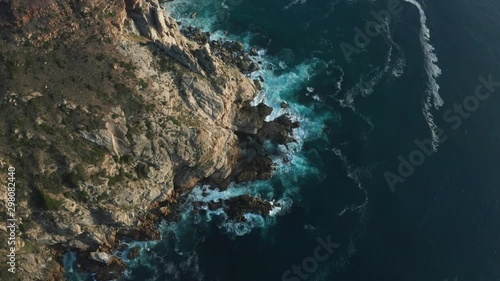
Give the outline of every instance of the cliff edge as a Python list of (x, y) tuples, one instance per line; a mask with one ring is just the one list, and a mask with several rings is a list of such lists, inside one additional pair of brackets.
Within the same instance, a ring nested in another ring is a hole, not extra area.
[[(10, 276), (3, 261), (0, 267), (0, 280), (63, 280), (62, 256), (69, 251), (77, 252), (80, 270), (97, 273), (99, 280), (118, 279), (126, 266), (119, 258), (111, 256), (124, 239), (148, 240), (159, 239), (157, 224), (162, 219), (175, 220), (178, 197), (202, 182), (220, 188), (227, 188), (228, 183), (270, 178), (273, 167), (272, 161), (259, 145), (268, 140), (283, 144), (292, 141), (288, 135), (296, 125), (284, 117), (272, 122), (263, 121), (273, 110), (262, 103), (254, 108), (250, 104), (260, 89), (260, 83), (243, 75), (257, 68), (240, 42), (211, 41), (208, 34), (188, 27), (181, 29), (156, 0), (0, 0), (0, 184), (7, 187), (7, 170), (10, 165), (16, 169), (16, 215), (18, 225), (16, 274)], [(226, 208), (244, 208), (232, 212), (236, 219), (242, 219), (242, 211), (269, 212), (270, 203), (253, 197), (238, 198), (239, 206), (229, 201)], [(2, 223), (0, 238), (3, 245), (7, 244), (8, 231)], [(8, 190), (1, 188), (0, 196), (6, 203)], [(0, 255), (6, 257), (6, 248), (1, 248)]]

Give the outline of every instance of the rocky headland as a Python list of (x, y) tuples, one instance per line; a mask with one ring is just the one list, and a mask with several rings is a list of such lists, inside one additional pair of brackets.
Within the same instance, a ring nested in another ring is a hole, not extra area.
[[(255, 49), (248, 50), (239, 42), (212, 41), (209, 34), (196, 28), (179, 26), (156, 0), (0, 0), (0, 154), (0, 183), (5, 186), (8, 166), (16, 167), (17, 216), (19, 224), (17, 273), (9, 276), (3, 261), (0, 267), (0, 280), (64, 280), (63, 255), (70, 251), (77, 252), (79, 270), (86, 272), (94, 272), (99, 280), (121, 279), (126, 264), (113, 254), (125, 240), (159, 240), (158, 223), (162, 220), (176, 220), (182, 195), (199, 184), (206, 184), (224, 190), (230, 183), (269, 179), (275, 167), (263, 145), (267, 140), (281, 145), (292, 142), (291, 131), (300, 124), (292, 122), (286, 114), (269, 123), (264, 120), (273, 110), (263, 103), (252, 107), (251, 103), (261, 88), (261, 81), (251, 79), (244, 75), (260, 69), (260, 65), (249, 58), (257, 53)], [(271, 202), (249, 196), (242, 196), (224, 201), (208, 203), (208, 210), (223, 208), (231, 219), (244, 220), (244, 214), (250, 212), (266, 216), (272, 208)], [(0, 229), (0, 240), (6, 246), (7, 230), (4, 225)], [(3, 202), (8, 196), (4, 187), (0, 193)], [(0, 255), (5, 258), (7, 249), (1, 248)], [(135, 257), (139, 254), (136, 248), (129, 256)]]

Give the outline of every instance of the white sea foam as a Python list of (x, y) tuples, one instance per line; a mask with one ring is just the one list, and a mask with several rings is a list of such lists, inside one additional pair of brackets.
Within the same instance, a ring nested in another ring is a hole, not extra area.
[(290, 8), (295, 5), (300, 4), (302, 5), (306, 3), (308, 1), (306, 0), (292, 0), (289, 4), (284, 7), (285, 10)]
[[(186, 256), (193, 255), (188, 249), (195, 249), (197, 245), (203, 238), (210, 222), (215, 223), (222, 231), (226, 232), (231, 236), (241, 236), (249, 234), (255, 229), (265, 229), (269, 226), (275, 224), (277, 217), (290, 211), (294, 201), (298, 199), (301, 180), (306, 175), (319, 175), (318, 170), (312, 166), (302, 149), (304, 142), (324, 137), (324, 127), (325, 121), (331, 118), (333, 114), (319, 113), (314, 106), (301, 104), (297, 100), (297, 93), (314, 92), (312, 88), (308, 89), (318, 66), (325, 63), (317, 59), (311, 59), (295, 66), (285, 59), (282, 63), (279, 58), (268, 56), (265, 49), (261, 49), (253, 60), (262, 62), (261, 70), (251, 74), (251, 78), (258, 79), (261, 75), (264, 79), (263, 88), (252, 104), (264, 102), (273, 108), (273, 113), (266, 119), (269, 121), (285, 113), (290, 114), (292, 120), (301, 122), (301, 126), (295, 130), (293, 136), (297, 141), (286, 146), (278, 146), (277, 150), (283, 154), (273, 155), (273, 161), (278, 166), (271, 181), (262, 181), (239, 184), (233, 184), (226, 190), (211, 189), (205, 186), (197, 186), (187, 197), (186, 208), (180, 215), (179, 223), (165, 223), (162, 232), (175, 234), (176, 240), (162, 243), (175, 243), (175, 254), (186, 260)], [(194, 208), (192, 202), (218, 202), (223, 199), (229, 199), (247, 194), (274, 202), (269, 215), (265, 217), (250, 213), (244, 215), (245, 221), (231, 221), (223, 209), (210, 210), (205, 206), (202, 213)], [(179, 17), (179, 13), (186, 10), (197, 11), (201, 9), (190, 9), (180, 8), (176, 10), (176, 5), (195, 5), (193, 1), (177, 0), (167, 5), (172, 13), (177, 19), (181, 18), (184, 23), (202, 28), (213, 33), (211, 39), (236, 40), (241, 41), (248, 50), (250, 40), (253, 35), (247, 33), (244, 37), (228, 35), (223, 31), (214, 29), (217, 21), (214, 17), (206, 17), (199, 13), (197, 18), (191, 18), (187, 15)], [(166, 260), (164, 264), (173, 263), (168, 266), (170, 274), (179, 272), (179, 265)], [(206, 0), (194, 1), (202, 7), (215, 1)], [(337, 83), (338, 89), (342, 87), (344, 71), (340, 69), (342, 74)], [(159, 263), (148, 256), (148, 261), (140, 261), (146, 264)], [(286, 110), (280, 106), (284, 100), (289, 104)], [(319, 93), (316, 99), (320, 100)], [(315, 105), (320, 103), (312, 101)], [(277, 190), (276, 186), (282, 187)], [(189, 244), (189, 247), (182, 244)], [(192, 241), (190, 245), (187, 241)]]
[(420, 16), (421, 29), (420, 30), (420, 41), (425, 57), (425, 69), (428, 80), (428, 85), (427, 96), (424, 101), (423, 113), (431, 130), (433, 141), (433, 147), (436, 151), (439, 144), (439, 138), (436, 131), (437, 127), (434, 121), (433, 114), (430, 112), (433, 105), (435, 109), (439, 109), (444, 103), (439, 93), (440, 88), (437, 82), (437, 78), (441, 75), (441, 70), (437, 64), (438, 60), (437, 56), (434, 52), (434, 48), (430, 43), (430, 31), (426, 24), (427, 18), (421, 5), (416, 0), (405, 0), (405, 1), (414, 5), (418, 9)]
[[(312, 108), (296, 101), (296, 94), (300, 89), (309, 92), (314, 92), (313, 87), (306, 87), (315, 71), (316, 66), (321, 64), (320, 60), (311, 60), (290, 68), (283, 62), (273, 57), (267, 56), (266, 51), (262, 48), (253, 59), (262, 62), (262, 69), (249, 75), (255, 80), (263, 76), (262, 90), (252, 103), (254, 105), (263, 102), (272, 107), (273, 111), (265, 120), (270, 121), (284, 114), (289, 114), (292, 120), (300, 122), (301, 126), (293, 131), (293, 136), (296, 142), (277, 147), (278, 154), (273, 156), (272, 159), (276, 166), (273, 180), (278, 182), (286, 189), (278, 194), (274, 191), (275, 185), (270, 181), (261, 181), (238, 184), (232, 184), (225, 190), (211, 189), (207, 186), (198, 186), (191, 191), (188, 197), (187, 202), (217, 202), (247, 194), (269, 200), (277, 203), (266, 218), (255, 214), (245, 214), (246, 222), (235, 222), (230, 220), (222, 209), (211, 211), (204, 208), (206, 212), (204, 216), (197, 215), (193, 220), (198, 223), (205, 221), (213, 221), (216, 217), (219, 226), (228, 233), (237, 236), (246, 235), (256, 228), (265, 228), (275, 223), (274, 217), (288, 212), (293, 204), (293, 200), (297, 197), (299, 182), (304, 175), (316, 174), (317, 170), (313, 167), (301, 152), (302, 146), (305, 141), (324, 137), (324, 122), (332, 116), (328, 113), (320, 114)], [(191, 216), (192, 208), (187, 208), (181, 215), (186, 218)], [(284, 109), (280, 106), (283, 101), (288, 102), (288, 108)], [(223, 39), (228, 40), (223, 33), (213, 33)], [(316, 94), (313, 100), (320, 101), (320, 97)], [(282, 156), (286, 154), (286, 162)], [(268, 142), (265, 146), (271, 145)]]
[(233, 234), (237, 236), (243, 236), (250, 233), (254, 228), (261, 227), (266, 227), (266, 220), (262, 216), (250, 213), (244, 214), (245, 222), (239, 222), (235, 221), (227, 220), (219, 227), (228, 232), (229, 234)]
[(406, 59), (403, 57), (399, 58), (398, 58), (394, 64), (394, 68), (393, 68), (391, 73), (394, 78), (397, 79), (401, 77), (404, 73), (404, 70), (406, 66)]
[(348, 212), (360, 211), (362, 217), (364, 216), (369, 199), (367, 190), (365, 188), (362, 184), (360, 176), (361, 172), (360, 168), (353, 167), (349, 162), (347, 158), (343, 154), (341, 150), (337, 148), (332, 148), (331, 150), (342, 162), (347, 175), (357, 186), (363, 192), (365, 196), (365, 200), (362, 204), (358, 205), (353, 204), (345, 207), (338, 215), (341, 216)]
[(325, 72), (327, 76), (333, 76), (335, 80), (335, 88), (333, 94), (328, 95), (327, 97), (336, 99), (335, 98), (340, 92), (342, 89), (342, 84), (344, 80), (344, 75), (345, 75), (344, 71), (341, 66), (336, 65), (334, 60), (331, 60), (327, 62), (324, 62)]
[(428, 76), (429, 82), (429, 91), (433, 96), (434, 106), (436, 109), (444, 104), (444, 102), (438, 93), (440, 88), (436, 80), (441, 74), (441, 69), (437, 65), (438, 60), (437, 56), (434, 52), (434, 47), (430, 43), (430, 31), (426, 24), (427, 19), (424, 10), (418, 2), (414, 0), (405, 0), (405, 1), (414, 5), (419, 10), (420, 16), (421, 27), (420, 34), (421, 44), (425, 55), (426, 65), (426, 71)]
[[(297, 186), (298, 180), (295, 176), (301, 172), (306, 173), (310, 170), (314, 170), (300, 153), (303, 141), (314, 136), (322, 135), (322, 124), (323, 118), (318, 118), (313, 110), (298, 103), (294, 102), (294, 93), (304, 87), (314, 71), (314, 65), (318, 62), (310, 61), (294, 67), (289, 67), (286, 60), (278, 60), (274, 57), (266, 56), (266, 49), (260, 49), (257, 56), (252, 58), (255, 62), (262, 61), (261, 70), (251, 74), (250, 78), (257, 79), (264, 76), (263, 89), (253, 102), (253, 105), (264, 102), (273, 108), (273, 113), (265, 120), (270, 121), (285, 113), (291, 114), (292, 120), (301, 122), (302, 126), (294, 132), (294, 137), (298, 142), (280, 149), (290, 154), (286, 165), (281, 157), (274, 157), (273, 160), (278, 166), (274, 177), (280, 181), (287, 189), (277, 198), (272, 183), (265, 181), (248, 183), (237, 185), (233, 184), (227, 189), (223, 191), (202, 186), (196, 187), (189, 195), (187, 202), (209, 202), (232, 198), (246, 194), (262, 197), (267, 200), (275, 200), (278, 204), (271, 210), (270, 217), (277, 216), (288, 211), (292, 204), (292, 196), (297, 194)], [(211, 40), (237, 40), (243, 43), (248, 50), (252, 34), (234, 36), (216, 28), (217, 18), (224, 18), (228, 11), (218, 10), (215, 16), (203, 16), (203, 10), (212, 5), (217, 5), (217, 1), (201, 0), (195, 3), (191, 1), (180, 0), (173, 3), (167, 3), (166, 7), (176, 19), (180, 19), (184, 24), (199, 27), (212, 33)], [(198, 223), (205, 221), (211, 221), (217, 218), (220, 227), (235, 235), (246, 235), (253, 229), (257, 227), (264, 227), (273, 223), (273, 219), (266, 219), (256, 214), (247, 214), (246, 222), (231, 222), (222, 209), (212, 211), (205, 209), (205, 215), (192, 218), (190, 213), (193, 209), (188, 207), (182, 215), (183, 219), (192, 219)], [(197, 17), (192, 18), (184, 11), (200, 11)], [(281, 101), (286, 101), (289, 105), (288, 109), (281, 108)], [(287, 172), (295, 175), (292, 177), (286, 176)]]
[[(406, 60), (403, 49), (393, 40), (391, 32), (387, 22), (383, 27), (382, 32), (383, 30), (384, 39), (389, 47), (388, 55), (384, 69), (387, 73), (390, 67), (392, 69), (391, 73), (393, 78), (396, 79), (400, 78), (404, 72), (404, 68), (406, 67)], [(396, 54), (394, 54), (394, 47), (396, 51)], [(396, 59), (392, 59), (393, 56)]]
[(393, 54), (393, 47), (397, 46), (392, 39), (388, 25), (387, 24), (383, 26), (382, 32), (383, 30), (384, 38), (388, 45), (389, 49), (387, 52), (384, 67), (376, 67), (370, 70), (368, 73), (361, 75), (360, 80), (350, 89), (346, 93), (343, 99), (338, 100), (341, 106), (344, 107), (349, 108), (356, 112), (354, 102), (358, 96), (366, 97), (371, 95), (376, 87), (384, 76), (393, 66), (392, 60)]
[(360, 79), (350, 90), (346, 92), (344, 98), (340, 99), (339, 98), (339, 102), (342, 107), (350, 108), (355, 112), (355, 107), (354, 103), (357, 96), (367, 97), (373, 93), (374, 89), (379, 82), (382, 77), (385, 73), (383, 70), (378, 67), (373, 69), (369, 73), (361, 75)]

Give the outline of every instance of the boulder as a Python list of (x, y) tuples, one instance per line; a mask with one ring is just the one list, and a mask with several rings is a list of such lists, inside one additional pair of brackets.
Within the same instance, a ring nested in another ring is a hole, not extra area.
[(91, 252), (90, 255), (91, 259), (95, 261), (107, 264), (109, 264), (110, 260), (111, 260), (111, 256), (108, 254), (104, 252)]
[(255, 48), (251, 48), (249, 54), (252, 56), (258, 56), (258, 50)]
[(243, 43), (239, 42), (235, 42), (231, 45), (230, 46), (232, 47), (230, 47), (232, 51), (236, 52), (240, 52), (244, 51), (244, 47)]

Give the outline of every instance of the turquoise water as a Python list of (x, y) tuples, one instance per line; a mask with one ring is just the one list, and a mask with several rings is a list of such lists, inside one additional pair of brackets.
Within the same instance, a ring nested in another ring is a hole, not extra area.
[[(133, 280), (202, 280), (243, 281), (247, 280), (430, 281), (458, 280), (491, 281), (500, 280), (500, 206), (499, 175), (496, 171), (500, 149), (499, 98), (493, 95), (455, 129), (442, 114), (475, 92), (478, 75), (500, 77), (499, 3), (491, 0), (465, 1), (401, 1), (398, 11), (380, 25), (379, 35), (370, 37), (365, 46), (346, 58), (342, 43), (355, 46), (356, 27), (364, 29), (368, 22), (376, 20), (373, 14), (388, 8), (389, 0), (266, 1), (262, 0), (176, 0), (165, 4), (171, 15), (182, 22), (181, 26), (193, 25), (212, 32), (213, 37), (243, 41), (248, 48), (257, 46), (260, 55), (254, 59), (264, 62), (262, 70), (251, 75), (261, 75), (265, 78), (264, 89), (256, 101), (263, 101), (276, 109), (271, 119), (284, 112), (279, 103), (286, 100), (290, 105), (289, 111), (303, 126), (294, 133), (299, 142), (289, 149), (269, 146), (279, 167), (272, 180), (230, 187), (227, 191), (210, 191), (208, 197), (201, 196), (208, 191), (202, 185), (188, 195), (188, 201), (221, 199), (250, 193), (282, 204), (267, 218), (248, 214), (246, 223), (232, 222), (220, 211), (193, 215), (188, 203), (180, 223), (162, 225), (163, 241), (141, 245), (145, 250), (138, 260), (130, 262), (129, 278)], [(397, 183), (392, 192), (384, 176), (387, 171), (397, 173), (400, 157), (407, 158), (416, 149), (415, 140), (428, 140), (433, 153), (402, 183)], [(324, 260), (303, 263), (309, 257), (313, 257), (320, 238), (340, 245)], [(293, 159), (290, 164), (282, 163), (283, 154)], [(302, 266), (301, 273), (294, 271), (294, 265)]]

